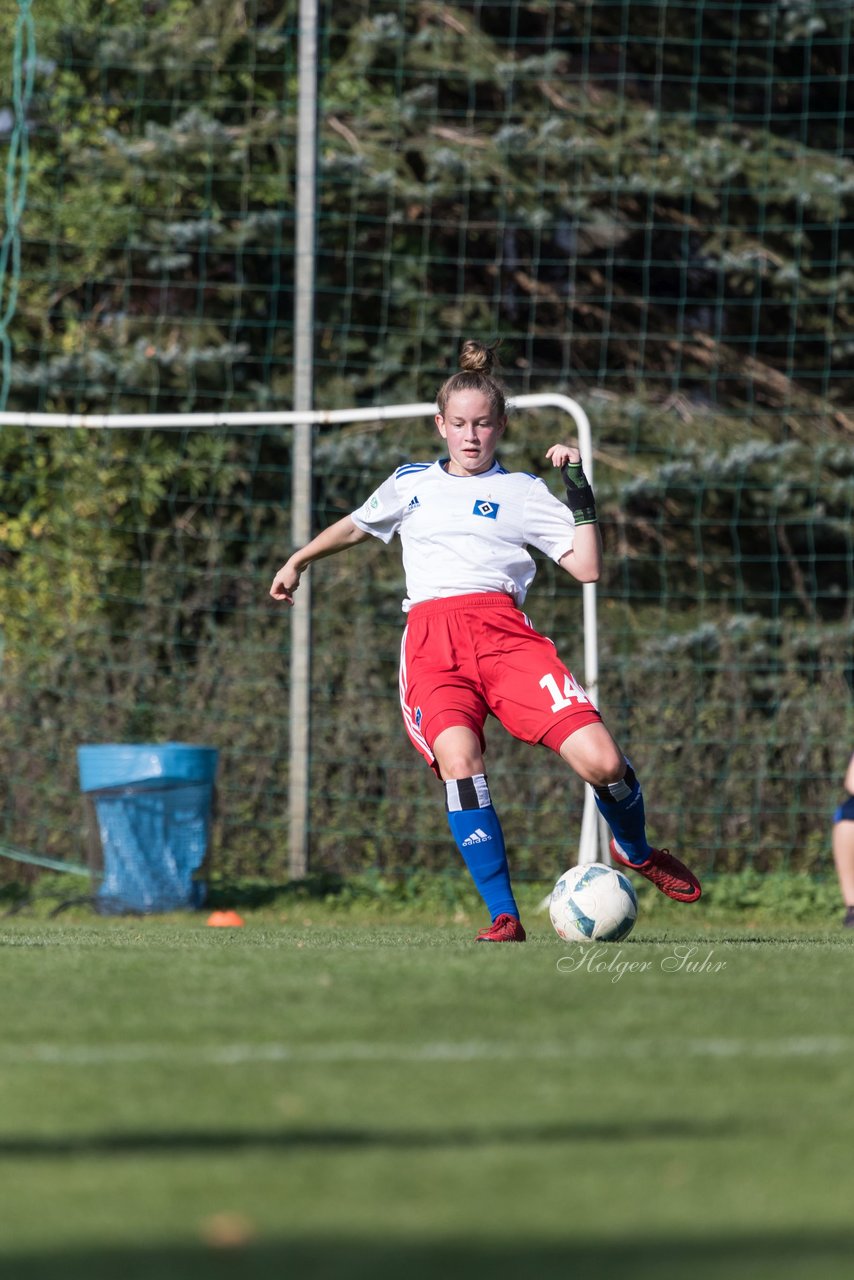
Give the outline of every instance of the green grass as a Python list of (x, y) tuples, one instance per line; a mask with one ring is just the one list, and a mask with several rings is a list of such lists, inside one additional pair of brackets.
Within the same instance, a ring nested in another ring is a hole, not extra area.
[[(848, 1277), (854, 1245), (854, 1125), (850, 1097), (854, 1033), (854, 941), (832, 920), (826, 928), (716, 921), (666, 902), (621, 945), (583, 953), (556, 940), (544, 916), (528, 915), (532, 938), (526, 946), (475, 947), (470, 922), (430, 925), (413, 912), (385, 923), (317, 904), (249, 914), (244, 930), (210, 930), (199, 920), (8, 920), (0, 929), (2, 964), (0, 1068), (0, 1163), (3, 1167), (0, 1261), (3, 1275), (87, 1280), (299, 1276), (330, 1277), (468, 1276), (493, 1268), (535, 1276), (746, 1277)], [(662, 963), (693, 946), (695, 969)]]

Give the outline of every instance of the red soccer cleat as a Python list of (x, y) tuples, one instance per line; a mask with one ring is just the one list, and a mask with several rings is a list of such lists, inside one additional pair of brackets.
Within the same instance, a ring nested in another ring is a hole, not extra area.
[(632, 863), (617, 849), (616, 842), (612, 839), (610, 843), (610, 851), (613, 859), (622, 866), (640, 874), (649, 880), (664, 894), (674, 900), (687, 903), (699, 900), (702, 891), (699, 881), (689, 869), (666, 849), (653, 849), (647, 860), (640, 864)]
[(515, 917), (507, 913), (498, 915), (490, 927), (480, 931), (475, 940), (477, 942), (525, 942), (526, 934), (521, 922)]

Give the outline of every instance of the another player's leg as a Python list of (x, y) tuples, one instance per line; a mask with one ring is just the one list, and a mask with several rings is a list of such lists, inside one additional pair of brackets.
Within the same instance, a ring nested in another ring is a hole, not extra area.
[(525, 932), (520, 922), (518, 909), (512, 890), (502, 828), (491, 800), (478, 736), (465, 726), (454, 726), (443, 730), (434, 740), (433, 749), (445, 787), (447, 815), (451, 833), (492, 919), (491, 927), (481, 931), (476, 940), (486, 942), (525, 941)]
[(854, 796), (836, 811), (832, 833), (832, 848), (839, 884), (845, 907), (844, 926), (854, 928)]
[(612, 833), (611, 854), (615, 861), (649, 879), (661, 892), (678, 901), (693, 902), (701, 896), (701, 886), (693, 873), (667, 850), (654, 848), (647, 840), (643, 795), (636, 775), (603, 723), (588, 724), (569, 735), (560, 746), (560, 755), (594, 790), (597, 805)]

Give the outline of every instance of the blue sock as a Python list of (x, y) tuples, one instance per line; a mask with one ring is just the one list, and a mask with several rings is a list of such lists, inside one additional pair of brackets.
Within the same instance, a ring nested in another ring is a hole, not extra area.
[(499, 819), (492, 805), (485, 775), (445, 781), (447, 814), (452, 835), (480, 894), (490, 912), (492, 921), (505, 912), (519, 919), (519, 912), (512, 892), (503, 834)]
[(633, 863), (642, 863), (650, 856), (651, 848), (646, 838), (644, 801), (640, 785), (630, 765), (626, 761), (627, 769), (623, 778), (619, 781), (600, 788), (594, 788), (597, 805), (611, 831), (616, 842), (623, 854)]

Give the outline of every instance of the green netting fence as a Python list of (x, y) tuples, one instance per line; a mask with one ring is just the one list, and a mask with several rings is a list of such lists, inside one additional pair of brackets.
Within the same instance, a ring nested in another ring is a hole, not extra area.
[[(599, 590), (601, 704), (645, 782), (652, 834), (708, 868), (826, 865), (831, 814), (854, 737), (854, 417), (851, 391), (854, 173), (850, 79), (852, 3), (417, 3), (321, 5), (315, 386), (320, 407), (429, 401), (465, 337), (500, 337), (510, 394), (559, 390), (583, 402), (592, 422), (608, 569)], [(292, 407), (297, 12), (294, 3), (161, 3), (5, 0), (9, 35), (0, 52), (4, 217), (0, 270), (1, 409), (20, 412), (183, 413)], [(289, 621), (266, 603), (268, 581), (289, 550), (291, 429), (271, 426), (201, 431), (186, 425), (167, 432), (0, 429), (0, 605), (4, 648), (0, 702), (0, 840), (50, 858), (80, 858), (75, 746), (84, 741), (171, 739), (208, 742), (222, 751), (215, 859), (223, 870), (281, 877), (287, 865)], [(311, 851), (317, 869), (443, 867), (453, 863), (437, 785), (404, 740), (395, 694), (402, 576), (395, 552), (371, 544), (315, 567)], [(520, 872), (550, 874), (577, 845), (581, 788), (548, 753), (523, 747), (491, 733), (489, 775)], [(428, 424), (415, 421), (316, 428), (316, 525), (352, 510), (398, 462), (437, 455)], [(580, 592), (544, 562), (527, 609), (577, 670), (581, 662)], [(515, 416), (504, 462), (543, 473), (543, 453), (566, 423), (544, 411)]]

